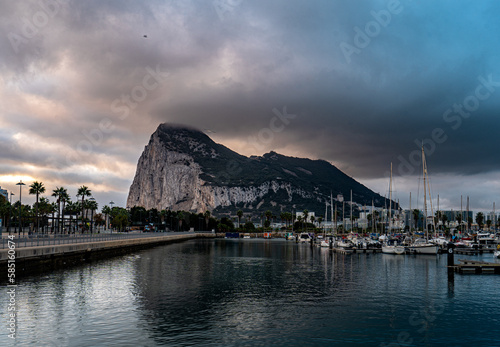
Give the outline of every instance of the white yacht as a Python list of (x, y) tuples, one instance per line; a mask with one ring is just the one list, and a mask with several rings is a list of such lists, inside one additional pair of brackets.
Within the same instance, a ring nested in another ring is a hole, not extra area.
[(312, 238), (308, 233), (301, 233), (299, 236), (299, 241), (302, 242), (311, 242)]
[(439, 246), (433, 243), (431, 243), (422, 238), (418, 238), (420, 239), (416, 239), (413, 243), (408, 246), (409, 252), (415, 254), (432, 254), (437, 255)]
[(382, 247), (382, 253), (387, 254), (395, 254), (400, 255), (405, 253), (405, 248), (404, 246), (394, 245), (383, 244)]
[(405, 253), (405, 247), (401, 245), (397, 244), (396, 240), (392, 240), (386, 239), (386, 240), (382, 245), (382, 253), (387, 254), (395, 254), (399, 255)]

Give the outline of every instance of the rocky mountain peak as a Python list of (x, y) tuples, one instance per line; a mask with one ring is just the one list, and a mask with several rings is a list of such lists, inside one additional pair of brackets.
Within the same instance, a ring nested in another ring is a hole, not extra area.
[(330, 193), (348, 196), (352, 189), (355, 203), (371, 205), (372, 198), (376, 205), (382, 205), (384, 201), (382, 197), (343, 173), (334, 166), (323, 160), (315, 160), (285, 156), (272, 151), (260, 157), (245, 157), (212, 140), (209, 136), (197, 129), (181, 125), (163, 123), (153, 134), (139, 159), (135, 176), (129, 192), (127, 207), (140, 206), (159, 209), (184, 210), (200, 212), (208, 210), (220, 213), (241, 209), (245, 211), (258, 213), (269, 209), (276, 212), (305, 209), (323, 211), (330, 200)]

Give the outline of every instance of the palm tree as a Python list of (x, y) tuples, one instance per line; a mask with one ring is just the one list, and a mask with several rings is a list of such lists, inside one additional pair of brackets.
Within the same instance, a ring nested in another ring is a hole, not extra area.
[(130, 216), (127, 210), (123, 208), (115, 207), (113, 207), (112, 212), (111, 214), (113, 227), (117, 227), (119, 231), (123, 231), (123, 228), (129, 225), (129, 220)]
[(60, 198), (60, 199), (62, 203), (62, 208), (61, 212), (62, 218), (62, 227), (64, 230), (64, 226), (65, 224), (64, 219), (65, 213), (66, 203), (70, 203), (70, 197), (65, 188), (61, 193)]
[[(2, 195), (0, 195), (0, 220), (1, 218), (4, 222), (4, 225), (7, 225), (7, 216), (8, 214), (10, 219), (9, 211), (10, 213), (10, 205), (7, 199), (7, 198)], [(2, 227), (1, 223), (0, 226), (1, 227)]]
[(39, 227), (38, 212), (39, 195), (44, 193), (46, 189), (45, 188), (42, 182), (35, 181), (30, 185), (29, 194), (32, 195), (36, 195), (36, 213), (35, 211), (36, 217), (36, 231), (34, 232), (38, 232)]
[(55, 214), (57, 207), (56, 203), (54, 202), (52, 203), (50, 203), (49, 206), (48, 210), (51, 215), (52, 213), (52, 231), (54, 234), (56, 233), (54, 229), (55, 219)]
[(63, 214), (66, 213), (70, 215), (70, 221), (69, 226), (70, 230), (72, 230), (73, 220), (73, 215), (77, 215), (80, 209), (79, 204), (80, 203), (75, 203), (71, 202), (68, 198), (67, 204), (63, 210)]
[(281, 212), (280, 215), (281, 223), (283, 224), (284, 221), (285, 223), (285, 230), (287, 226), (286, 219), (286, 214), (285, 212)]
[(240, 225), (241, 219), (243, 215), (243, 211), (241, 209), (237, 211), (238, 221), (238, 228), (240, 228)]
[[(106, 219), (106, 221), (110, 220), (108, 219), (111, 212), (111, 208), (107, 205), (104, 205), (102, 209), (102, 213), (105, 215)], [(109, 226), (110, 225), (106, 225), (106, 230)]]
[(84, 201), (85, 197), (91, 196), (91, 191), (84, 185), (83, 185), (78, 189), (77, 193), (77, 197), (80, 196), (82, 197), (81, 203), (82, 213), (81, 220), (82, 218), (82, 232), (83, 234), (84, 226), (84, 209), (85, 205)]
[(90, 221), (91, 231), (93, 231), (93, 226), (94, 222), (93, 217), (94, 219), (94, 211), (98, 210), (98, 203), (92, 198), (86, 202), (87, 204), (87, 209), (91, 211), (91, 219)]
[(64, 187), (56, 187), (56, 188), (53, 192), (52, 196), (56, 198), (57, 205), (58, 221), (58, 232), (60, 232), (60, 228), (61, 210), (61, 204), (62, 200), (69, 198), (67, 191)]
[(272, 217), (272, 212), (270, 210), (266, 210), (268, 211), (265, 211), (264, 216), (265, 214), (266, 219), (269, 223), (267, 224), (270, 224), (270, 220)]
[[(42, 218), (44, 226), (46, 226), (45, 219), (47, 216), (47, 215), (51, 213), (51, 207), (50, 203), (48, 199), (44, 197), (41, 197), (36, 205), (36, 207)], [(43, 231), (43, 226), (42, 228), (42, 233)]]
[(418, 220), (420, 216), (420, 211), (418, 209), (414, 209), (412, 212), (414, 221), (415, 221), (415, 230), (419, 229), (418, 228)]
[(98, 227), (104, 225), (105, 221), (105, 218), (102, 213), (98, 213), (94, 215), (94, 219), (96, 227)]
[(208, 229), (208, 225), (211, 213), (209, 213), (211, 212), (207, 210), (208, 211), (205, 211), (204, 215), (207, 231)]
[(310, 212), (306, 209), (304, 210), (303, 211), (303, 220), (306, 226), (306, 232), (307, 230), (307, 221), (309, 213)]
[(476, 215), (476, 222), (478, 225), (481, 230), (483, 226), (484, 217), (484, 214), (482, 212), (478, 212)]
[[(183, 228), (182, 227), (182, 223), (184, 218), (184, 215), (182, 211), (179, 211), (177, 214), (178, 221), (179, 225), (179, 229)], [(180, 229), (179, 231), (181, 231)]]
[(303, 217), (302, 216), (298, 216), (297, 219), (297, 220), (300, 226), (301, 221), (302, 223)]

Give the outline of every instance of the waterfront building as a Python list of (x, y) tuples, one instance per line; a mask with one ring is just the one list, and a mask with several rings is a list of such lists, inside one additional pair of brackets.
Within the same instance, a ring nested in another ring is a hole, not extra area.
[[(308, 213), (307, 222), (311, 222), (312, 221), (312, 217), (314, 217), (316, 220), (315, 212), (309, 211)], [(296, 216), (295, 220), (297, 220), (299, 216), (302, 218), (304, 217), (303, 212), (296, 212)]]
[(486, 216), (485, 224), (489, 219), (491, 222), (491, 227), (494, 228), (496, 227), (496, 223), (497, 225), (499, 220), (499, 215), (494, 212), (489, 212)]
[(1, 188), (1, 185), (0, 188), (0, 195), (4, 196), (7, 201), (8, 201), (8, 191), (4, 189)]

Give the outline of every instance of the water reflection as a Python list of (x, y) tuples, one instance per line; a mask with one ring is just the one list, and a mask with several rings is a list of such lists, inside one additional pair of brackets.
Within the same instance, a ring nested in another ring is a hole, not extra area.
[[(456, 276), (450, 282), (444, 257), (386, 255), (382, 254), (336, 254), (327, 249), (315, 248), (292, 242), (269, 240), (194, 240), (142, 251), (126, 256), (101, 261), (48, 275), (26, 279), (18, 286), (19, 332), (17, 346), (81, 346), (104, 345), (114, 346), (199, 345), (227, 346), (232, 345), (375, 345), (396, 343), (400, 345), (420, 345), (440, 343), (459, 345), (483, 339), (493, 346), (500, 340), (494, 334), (500, 311), (496, 304), (498, 276)], [(10, 345), (5, 336), (0, 336), (0, 345)], [(7, 295), (4, 291), (0, 296), (4, 303)], [(5, 312), (2, 317), (5, 323), (7, 319)]]

